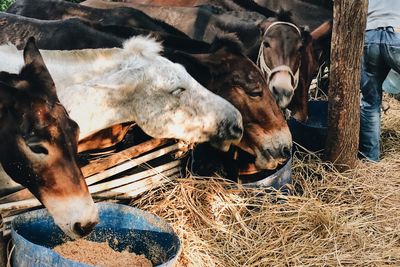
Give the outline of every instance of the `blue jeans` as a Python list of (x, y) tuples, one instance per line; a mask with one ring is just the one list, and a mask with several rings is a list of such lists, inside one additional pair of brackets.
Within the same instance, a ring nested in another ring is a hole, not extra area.
[(361, 156), (372, 161), (379, 161), (380, 153), (381, 108), (382, 98), (382, 85), (391, 68), (400, 73), (400, 33), (394, 32), (393, 27), (387, 27), (366, 31), (365, 37), (364, 52), (361, 71), (361, 92), (360, 137), (360, 142), (359, 149)]

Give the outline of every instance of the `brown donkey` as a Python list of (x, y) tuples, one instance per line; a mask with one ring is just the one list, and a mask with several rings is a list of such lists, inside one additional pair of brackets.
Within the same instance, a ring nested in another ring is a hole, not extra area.
[(75, 122), (70, 119), (66, 111), (59, 101), (56, 92), (54, 83), (35, 44), (34, 39), (30, 37), (24, 49), (24, 65), (18, 75), (0, 71), (0, 162), (6, 173), (15, 181), (29, 189), (49, 211), (56, 223), (70, 238), (79, 238), (89, 233), (98, 222), (98, 211), (90, 195), (83, 176), (76, 162), (76, 157), (79, 128)]

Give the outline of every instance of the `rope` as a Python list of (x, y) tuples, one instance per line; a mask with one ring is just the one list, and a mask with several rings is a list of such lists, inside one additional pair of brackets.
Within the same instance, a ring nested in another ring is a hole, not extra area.
[[(261, 42), (257, 59), (257, 64), (266, 78), (267, 78), (267, 82), (269, 82), (270, 77), (275, 73), (282, 71), (287, 71), (291, 77), (293, 82), (293, 88), (296, 89), (298, 85), (299, 79), (300, 64), (295, 74), (294, 75), (290, 67), (286, 65), (281, 65), (276, 67), (271, 70), (269, 66), (266, 64), (264, 55), (263, 42)], [(299, 28), (295, 25), (292, 23), (280, 21), (276, 21), (278, 22), (274, 22), (268, 26), (263, 35), (263, 39), (267, 34), (268, 32), (273, 26), (280, 25), (287, 25), (293, 27), (299, 34), (301, 37), (301, 32)]]
[[(7, 245), (7, 263), (6, 267), (12, 267), (11, 261), (12, 257), (12, 254), (15, 248), (15, 245), (12, 244), (12, 240), (10, 239)], [(10, 248), (11, 244), (12, 246), (10, 250)]]

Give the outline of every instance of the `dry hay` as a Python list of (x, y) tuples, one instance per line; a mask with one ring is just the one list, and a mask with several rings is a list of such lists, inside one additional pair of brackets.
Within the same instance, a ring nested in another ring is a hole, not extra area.
[(183, 251), (179, 261), (179, 266), (349, 266), (400, 266), (400, 103), (396, 100), (385, 98), (391, 107), (383, 117), (383, 160), (378, 164), (360, 162), (355, 170), (341, 174), (333, 170), (331, 166), (322, 162), (317, 156), (308, 154), (295, 154), (293, 164), (294, 194), (277, 203), (276, 198), (257, 190), (238, 188), (227, 182), (217, 178), (203, 179), (190, 178), (173, 181), (161, 188), (146, 194), (132, 204), (164, 218), (171, 223), (183, 241)]

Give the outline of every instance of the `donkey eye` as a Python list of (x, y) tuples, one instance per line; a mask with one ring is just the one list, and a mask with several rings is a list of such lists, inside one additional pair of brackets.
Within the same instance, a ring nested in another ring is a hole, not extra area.
[(265, 41), (264, 40), (263, 44), (265, 48), (271, 47), (270, 46), (269, 42)]
[(250, 92), (247, 92), (247, 94), (251, 97), (262, 97), (262, 91), (254, 91)]
[(28, 144), (28, 146), (31, 150), (34, 153), (39, 154), (43, 154), (48, 155), (48, 150), (43, 146), (39, 144)]
[(177, 96), (183, 93), (186, 89), (181, 87), (179, 87), (177, 88), (171, 92), (172, 95)]
[(40, 142), (42, 141), (36, 136), (32, 135), (26, 140), (26, 144), (33, 153), (38, 154), (43, 154), (48, 155), (48, 151)]

